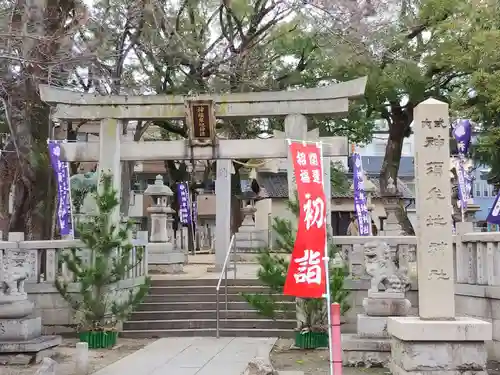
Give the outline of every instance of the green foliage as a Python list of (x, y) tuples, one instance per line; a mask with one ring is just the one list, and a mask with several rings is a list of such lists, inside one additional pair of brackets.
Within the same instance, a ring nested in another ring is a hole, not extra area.
[[(270, 290), (266, 293), (242, 294), (248, 303), (264, 316), (274, 319), (278, 317), (280, 312), (287, 310), (288, 306), (281, 300), (289, 264), (288, 255), (292, 253), (296, 234), (296, 230), (289, 220), (275, 217), (272, 228), (277, 235), (276, 244), (282, 253), (274, 253), (268, 249), (262, 250), (258, 257), (260, 267), (257, 275), (259, 280)], [(297, 308), (301, 311), (304, 318), (300, 325), (301, 330), (323, 331), (327, 330), (327, 311), (324, 299), (297, 299)], [(348, 270), (344, 267), (329, 266), (330, 301), (340, 303), (341, 315), (351, 309), (348, 302), (349, 291), (344, 288), (344, 281), (348, 274)], [(332, 237), (328, 237), (328, 251), (330, 259), (334, 259), (338, 254), (338, 247), (332, 244)], [(298, 216), (298, 205), (296, 200), (288, 200), (287, 204), (291, 212)]]
[(79, 214), (83, 205), (84, 201), (88, 194), (96, 192), (97, 186), (97, 172), (93, 172), (89, 173), (72, 175), (70, 179), (71, 197), (72, 203), (76, 213)]
[(346, 177), (347, 172), (344, 167), (340, 162), (332, 164), (330, 176), (331, 176), (331, 189), (336, 193), (346, 193), (349, 191), (350, 187), (348, 180)]
[(280, 312), (288, 311), (288, 305), (284, 303), (282, 296), (289, 262), (283, 254), (278, 254), (265, 250), (259, 254), (258, 259), (260, 267), (257, 276), (262, 283), (270, 289), (267, 293), (262, 293), (250, 294), (244, 293), (242, 294), (246, 301), (262, 315), (269, 318), (274, 319), (278, 318)]
[(456, 68), (457, 74), (461, 74), (460, 84), (456, 86), (453, 92), (452, 108), (456, 117), (470, 118), (478, 124), (480, 132), (477, 147), (472, 148), (472, 155), (476, 163), (491, 166), (487, 180), (498, 188), (500, 187), (500, 155), (499, 151), (500, 139), (500, 81), (500, 66), (498, 62), (500, 58), (500, 10), (498, 2), (481, 2), (477, 4), (472, 2), (468, 7), (462, 7), (463, 13), (468, 15), (461, 21), (455, 20), (455, 28), (461, 30), (456, 38), (460, 41), (453, 46), (446, 46), (449, 60), (453, 60)]
[[(130, 239), (132, 223), (128, 221), (117, 226), (111, 222), (114, 212), (119, 208), (119, 202), (117, 198), (117, 191), (113, 188), (111, 175), (105, 173), (101, 179), (101, 190), (95, 194), (97, 209), (96, 214), (79, 223), (77, 227), (80, 234), (80, 239), (83, 243), (83, 248), (73, 248), (65, 251), (62, 257), (63, 262), (74, 276), (74, 281), (78, 283), (77, 291), (70, 288), (72, 280), (66, 280), (61, 276), (57, 278), (55, 285), (62, 297), (67, 301), (77, 314), (81, 330), (97, 330), (113, 328), (118, 321), (123, 321), (143, 299), (149, 290), (150, 280), (146, 278), (145, 283), (139, 286), (134, 290), (130, 288), (127, 298), (121, 295), (117, 284), (126, 277), (127, 273), (141, 263), (144, 255), (144, 249), (135, 248)], [(137, 256), (134, 264), (129, 263), (134, 251)]]
[(281, 252), (288, 254), (292, 254), (295, 239), (296, 235), (295, 231), (290, 220), (285, 219), (278, 217), (274, 217), (272, 227), (273, 231), (276, 233), (275, 244), (277, 248)]

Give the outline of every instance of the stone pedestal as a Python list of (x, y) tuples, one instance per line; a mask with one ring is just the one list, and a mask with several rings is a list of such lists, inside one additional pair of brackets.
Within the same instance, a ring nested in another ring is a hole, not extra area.
[(448, 321), (442, 320), (437, 321), (423, 320), (418, 317), (395, 317), (388, 319), (388, 333), (392, 336), (391, 343), (392, 353), (389, 367), (393, 375), (404, 375), (408, 374), (421, 375), (458, 375), (465, 374), (486, 375), (487, 352), (484, 342), (492, 339), (492, 333), (491, 324), (481, 320), (466, 317)]
[(185, 259), (185, 254), (181, 251), (177, 251), (171, 243), (147, 243), (146, 250), (148, 254), (148, 265), (155, 267), (156, 266), (161, 266), (162, 272), (171, 273), (179, 273), (183, 272), (183, 268)]
[(385, 243), (379, 242), (366, 243), (364, 250), (364, 259), (367, 272), (371, 277), (371, 287), (368, 293), (368, 297), (363, 299), (364, 314), (357, 314), (357, 334), (342, 335), (343, 362), (344, 366), (384, 367), (389, 363), (391, 352), (391, 341), (387, 329), (388, 316), (405, 316), (410, 312), (411, 304), (405, 297), (405, 289), (409, 286), (405, 277), (400, 270), (396, 268), (394, 261), (394, 253)]
[[(40, 362), (46, 354), (61, 343), (61, 336), (41, 336), (42, 332), (42, 323), (40, 317), (34, 318), (26, 317), (33, 312), (34, 304), (28, 300), (27, 294), (24, 291), (22, 285), (23, 281), (12, 280), (8, 277), (3, 279), (8, 281), (7, 286), (3, 285), (0, 291), (0, 366), (4, 364), (11, 365), (25, 365)], [(20, 271), (14, 272), (6, 267), (4, 275), (20, 275)], [(14, 288), (18, 288), (17, 292)]]
[(465, 213), (465, 221), (472, 222), (476, 221), (475, 220), (475, 216), (476, 212), (480, 211), (481, 209), (480, 205), (471, 203), (468, 203), (467, 206)]
[[(364, 314), (358, 314), (357, 319), (357, 334), (342, 334), (343, 366), (364, 367), (386, 367), (389, 362), (391, 354), (391, 341), (387, 329), (388, 319), (388, 315), (382, 316), (368, 315), (366, 310)], [(410, 302), (406, 299), (399, 300), (385, 299), (380, 298), (376, 299), (365, 298), (363, 302), (363, 306), (369, 306), (372, 313), (378, 309), (383, 312), (395, 313), (397, 312), (408, 313), (411, 306)]]
[(363, 303), (363, 308), (367, 315), (372, 316), (404, 316), (408, 315), (412, 304), (405, 297), (404, 293), (400, 292), (392, 292), (388, 291), (384, 292), (374, 292), (368, 291), (368, 298), (364, 298)]

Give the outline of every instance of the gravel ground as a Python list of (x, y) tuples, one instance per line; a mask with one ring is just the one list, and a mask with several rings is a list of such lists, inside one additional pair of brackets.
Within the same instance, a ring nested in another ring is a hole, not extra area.
[[(155, 340), (153, 339), (129, 339), (119, 338), (118, 343), (115, 347), (111, 349), (89, 350), (89, 369), (91, 374), (142, 348)], [(74, 359), (75, 349), (75, 344), (79, 341), (76, 339), (63, 339), (62, 345), (58, 347), (56, 354), (52, 358), (58, 363), (57, 374), (73, 375), (75, 367)], [(0, 366), (0, 375), (34, 375), (39, 366)]]
[[(305, 350), (289, 349), (293, 343), (293, 339), (279, 339), (276, 344), (271, 353), (271, 361), (275, 369), (279, 371), (303, 371), (305, 375), (329, 375), (329, 365), (328, 363), (329, 355), (327, 350)], [(378, 368), (374, 369), (358, 368), (352, 368), (344, 367), (343, 375), (350, 375), (371, 374), (376, 375), (389, 374), (387, 369)]]
[[(279, 339), (271, 353), (271, 360), (274, 366), (277, 370), (288, 371), (303, 371), (305, 375), (328, 375), (328, 352), (325, 350), (291, 350), (290, 347), (294, 341), (289, 339)], [(112, 349), (94, 350), (89, 350), (89, 358), (90, 374), (91, 374), (107, 366), (155, 341), (154, 339), (119, 339), (119, 344)], [(75, 365), (73, 361), (77, 339), (63, 339), (63, 344), (58, 348), (57, 353), (53, 358), (58, 364), (58, 373), (66, 375), (73, 375)], [(0, 375), (34, 375), (39, 366), (31, 366), (27, 367), (19, 366), (0, 366)], [(388, 369), (382, 369), (350, 368), (344, 367), (343, 375), (389, 375)], [(500, 362), (490, 361), (488, 364), (488, 375), (500, 375)]]
[[(287, 371), (303, 371), (305, 375), (329, 375), (328, 363), (329, 355), (327, 350), (303, 350), (289, 349), (294, 341), (290, 339), (279, 339), (276, 344), (271, 353), (271, 361), (276, 370)], [(370, 369), (364, 368), (356, 368), (344, 367), (343, 372), (344, 375), (356, 375), (367, 374), (374, 375), (391, 374), (387, 369), (375, 368)], [(500, 375), (500, 362), (493, 361), (489, 361), (488, 366), (488, 375)]]

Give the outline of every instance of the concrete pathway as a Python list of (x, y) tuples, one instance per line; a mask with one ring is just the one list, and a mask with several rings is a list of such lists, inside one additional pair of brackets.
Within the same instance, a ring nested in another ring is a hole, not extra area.
[[(154, 279), (218, 279), (221, 273), (217, 272), (208, 272), (207, 269), (215, 263), (202, 264), (204, 263), (192, 263), (184, 266), (184, 270), (183, 273), (177, 274), (173, 274), (161, 273), (163, 266), (158, 266), (150, 267), (150, 271), (149, 275)], [(237, 268), (236, 279), (256, 279), (259, 268), (259, 264), (252, 264), (238, 263)], [(234, 279), (234, 274), (232, 270), (228, 272), (228, 279)]]
[(273, 338), (229, 338), (197, 337), (177, 338), (162, 338), (134, 353), (94, 373), (94, 375), (124, 375), (128, 374), (143, 375), (241, 375), (250, 360), (256, 356), (268, 355), (277, 339)]

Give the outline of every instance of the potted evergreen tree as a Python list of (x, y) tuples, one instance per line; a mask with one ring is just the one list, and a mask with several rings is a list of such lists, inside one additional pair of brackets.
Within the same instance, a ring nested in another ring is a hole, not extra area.
[[(262, 315), (275, 320), (281, 311), (286, 311), (288, 305), (283, 303), (282, 296), (289, 263), (287, 255), (292, 253), (296, 234), (296, 230), (290, 221), (282, 218), (274, 218), (272, 227), (277, 235), (277, 248), (283, 253), (275, 253), (267, 249), (262, 250), (258, 257), (260, 267), (257, 275), (260, 281), (269, 288), (269, 293), (243, 294), (245, 300)], [(328, 346), (328, 319), (325, 299), (304, 299), (298, 298), (296, 304), (299, 327), (295, 334), (295, 346), (304, 349), (310, 349)], [(345, 266), (329, 266), (330, 301), (340, 303), (341, 315), (348, 311), (350, 307), (348, 302), (349, 291), (344, 288), (344, 280), (349, 274)], [(332, 244), (329, 237), (328, 250), (330, 259), (334, 259), (338, 251), (337, 247)], [(287, 204), (290, 211), (298, 216), (298, 206), (296, 201), (288, 200)]]
[[(299, 323), (299, 327), (295, 333), (295, 346), (304, 349), (313, 349), (317, 348), (328, 347), (329, 330), (328, 321), (328, 315), (329, 311), (326, 305), (326, 299), (297, 299), (297, 306)], [(329, 271), (330, 295), (331, 302), (339, 303), (341, 315), (345, 314), (349, 310), (350, 306), (348, 302), (349, 295), (349, 291), (344, 288), (344, 281), (348, 273), (345, 267), (334, 267), (330, 266)], [(330, 257), (332, 258), (336, 255), (330, 250)]]
[[(150, 281), (147, 277), (143, 284), (138, 287), (129, 290), (128, 296), (123, 296), (117, 284), (126, 277), (127, 273), (143, 261), (144, 249), (134, 247), (130, 240), (132, 227), (132, 223), (128, 221), (117, 226), (112, 223), (112, 215), (119, 206), (117, 192), (113, 187), (111, 174), (103, 174), (100, 181), (101, 185), (99, 191), (94, 193), (96, 201), (96, 213), (77, 223), (77, 228), (80, 234), (80, 239), (83, 244), (82, 248), (74, 248), (66, 250), (62, 255), (62, 261), (73, 274), (74, 280), (66, 280), (61, 276), (57, 277), (55, 285), (60, 294), (69, 304), (76, 314), (78, 322), (80, 340), (88, 343), (90, 348), (107, 348), (113, 346), (116, 342), (118, 333), (116, 327), (118, 323), (126, 319), (136, 306), (141, 303), (149, 289)], [(70, 292), (69, 285), (74, 282), (78, 284), (78, 292)], [(130, 262), (132, 252), (136, 253), (135, 262)]]

